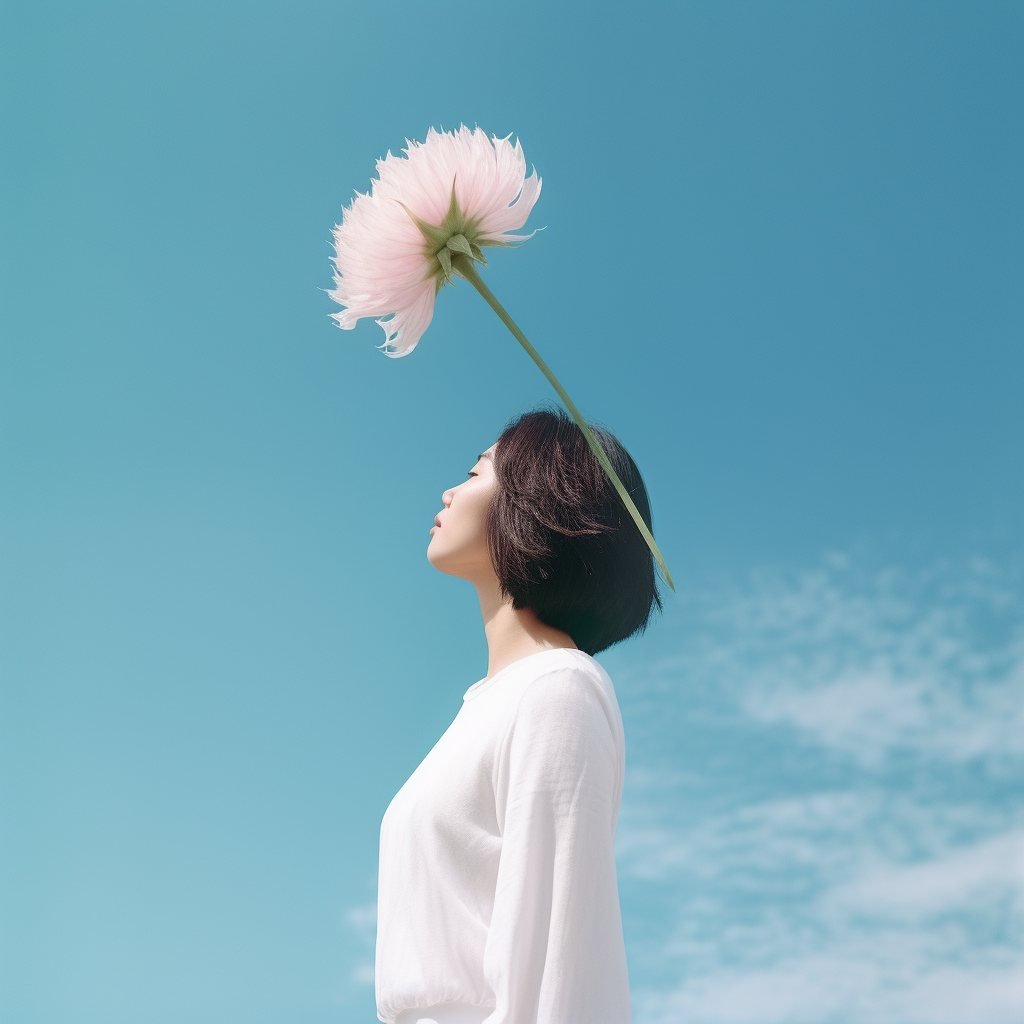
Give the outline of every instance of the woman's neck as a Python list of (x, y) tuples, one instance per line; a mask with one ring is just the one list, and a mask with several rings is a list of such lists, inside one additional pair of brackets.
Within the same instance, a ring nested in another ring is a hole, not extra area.
[(488, 648), (488, 679), (515, 661), (541, 651), (553, 649), (576, 649), (576, 645), (567, 633), (542, 623), (531, 609), (514, 609), (510, 598), (502, 594), (496, 581), (477, 585)]

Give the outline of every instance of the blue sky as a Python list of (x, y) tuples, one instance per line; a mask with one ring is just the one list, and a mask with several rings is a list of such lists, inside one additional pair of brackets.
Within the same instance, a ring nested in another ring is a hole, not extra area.
[(431, 328), (411, 357), (384, 359), (373, 323), (343, 334), (329, 321), (330, 230), (355, 189), (366, 190), (376, 158), (434, 125), (516, 133), (545, 184), (529, 226), (546, 228), (519, 250), (495, 253), (487, 279), (588, 416), (616, 430), (646, 474), (659, 542), (680, 588), (648, 635), (606, 654), (626, 721), (628, 770), (617, 855), (637, 1024), (999, 1024), (1020, 1018), (1021, 899), (1022, 477), (1022, 8), (1014, 3), (640, 4), (0, 4), (2, 459), (4, 1018), (15, 1024), (369, 1021), (377, 828), (387, 802), (454, 716), (466, 687), (485, 672), (485, 651), (472, 590), (431, 570), (423, 554), (440, 497), (514, 414), (552, 398), (547, 383), (470, 288), (446, 289)]

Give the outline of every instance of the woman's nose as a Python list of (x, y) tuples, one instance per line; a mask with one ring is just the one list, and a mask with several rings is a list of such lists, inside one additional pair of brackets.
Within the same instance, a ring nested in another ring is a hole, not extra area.
[(453, 494), (453, 490), (446, 490), (442, 495), (442, 503), (446, 508), (450, 506), (452, 500)]

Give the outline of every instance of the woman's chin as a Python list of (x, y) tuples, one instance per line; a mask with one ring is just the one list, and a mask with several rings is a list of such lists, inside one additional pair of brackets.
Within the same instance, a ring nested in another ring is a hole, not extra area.
[(452, 557), (451, 553), (444, 551), (441, 545), (431, 542), (427, 550), (427, 558), (433, 568), (444, 574), (461, 578), (467, 578), (466, 573), (467, 567), (462, 560)]
[(442, 547), (437, 541), (436, 535), (431, 537), (426, 553), (428, 560), (433, 567), (441, 571), (445, 571), (443, 564), (445, 561), (444, 553)]

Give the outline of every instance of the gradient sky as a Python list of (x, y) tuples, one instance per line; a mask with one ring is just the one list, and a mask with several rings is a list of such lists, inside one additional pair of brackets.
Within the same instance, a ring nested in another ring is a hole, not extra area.
[(510, 416), (554, 397), (546, 382), (471, 288), (445, 289), (430, 329), (411, 357), (386, 360), (372, 321), (344, 334), (329, 321), (330, 229), (383, 154), (435, 126), (517, 134), (545, 185), (528, 227), (546, 227), (521, 249), (494, 253), (486, 278), (588, 416), (616, 430), (646, 474), (658, 540), (680, 588), (648, 634), (601, 657), (615, 680), (627, 730), (627, 780), (617, 850), (636, 1024), (1008, 1024), (1021, 1018), (1024, 603), (1023, 103), (1024, 8), (1018, 3), (88, 3), (0, 3), (2, 681), (4, 1024), (319, 1024), (373, 1020), (372, 944), (378, 825), (386, 804), (449, 723), (487, 660), (473, 591), (432, 571), (423, 554), (442, 489), (459, 481)]

